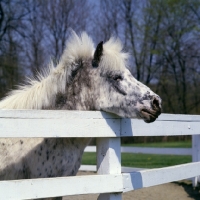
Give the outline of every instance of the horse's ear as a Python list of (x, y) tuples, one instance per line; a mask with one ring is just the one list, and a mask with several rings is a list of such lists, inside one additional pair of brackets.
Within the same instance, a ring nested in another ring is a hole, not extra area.
[(103, 41), (101, 41), (97, 46), (96, 48), (92, 62), (92, 66), (96, 68), (98, 67), (101, 57), (103, 53)]

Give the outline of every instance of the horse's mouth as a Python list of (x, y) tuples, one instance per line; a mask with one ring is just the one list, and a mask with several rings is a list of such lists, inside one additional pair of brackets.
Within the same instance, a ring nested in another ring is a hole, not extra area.
[(155, 121), (161, 113), (161, 111), (159, 110), (155, 110), (149, 109), (143, 108), (145, 109), (141, 109), (140, 113), (140, 117), (147, 123), (150, 123)]

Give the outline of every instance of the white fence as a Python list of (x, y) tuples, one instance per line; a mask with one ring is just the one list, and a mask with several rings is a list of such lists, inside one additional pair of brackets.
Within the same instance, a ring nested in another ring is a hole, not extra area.
[[(126, 147), (122, 146), (121, 149), (121, 153), (130, 153), (139, 154), (137, 153), (145, 154), (149, 154), (166, 155), (192, 155), (192, 148), (166, 148), (148, 147)], [(86, 146), (85, 152), (96, 152), (96, 146), (88, 146), (87, 148)]]
[[(196, 151), (192, 151), (192, 148), (168, 148), (146, 147), (127, 147), (121, 146), (121, 153), (143, 154), (147, 154), (166, 155), (189, 155), (193, 158), (195, 155), (191, 154)], [(96, 172), (96, 165), (81, 165), (80, 169), (78, 170), (83, 171), (92, 171)], [(123, 172), (129, 172), (145, 170), (143, 168), (123, 167), (122, 165), (121, 170)], [(95, 153), (97, 152), (96, 147), (97, 146), (87, 146), (85, 150), (85, 152)], [(196, 187), (197, 185), (197, 183), (196, 178), (190, 178), (188, 179), (193, 181), (193, 186)], [(194, 137), (196, 136), (191, 136)]]
[[(34, 179), (26, 180), (0, 181), (0, 199), (29, 199), (70, 195), (82, 194), (101, 193), (98, 200), (121, 200), (123, 192), (180, 180), (195, 177), (195, 182), (200, 181), (199, 177), (200, 173), (200, 116), (190, 115), (176, 115), (162, 114), (156, 122), (149, 124), (144, 123), (142, 120), (132, 119), (122, 119), (116, 116), (102, 112), (78, 111), (44, 111), (34, 110), (30, 111), (10, 110), (0, 110), (0, 137), (97, 137), (97, 175), (55, 178)], [(156, 169), (152, 169), (127, 173), (121, 173), (121, 152), (120, 137), (129, 136), (165, 136), (167, 135), (193, 135), (193, 162), (191, 163)]]

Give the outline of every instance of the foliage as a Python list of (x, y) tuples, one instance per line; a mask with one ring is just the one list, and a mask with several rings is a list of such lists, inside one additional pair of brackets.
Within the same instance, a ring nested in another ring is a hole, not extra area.
[(153, 147), (168, 148), (191, 148), (192, 144), (190, 140), (186, 141), (172, 142), (158, 142), (154, 143), (156, 142), (152, 143), (135, 143), (123, 144), (122, 146), (140, 147)]
[[(122, 153), (122, 166), (130, 167), (147, 168), (157, 168), (170, 166), (187, 163), (191, 162), (191, 156), (184, 156), (166, 155), (162, 155), (142, 154), (136, 154)], [(92, 165), (96, 165), (96, 154), (94, 153), (84, 153), (82, 160), (82, 164)]]

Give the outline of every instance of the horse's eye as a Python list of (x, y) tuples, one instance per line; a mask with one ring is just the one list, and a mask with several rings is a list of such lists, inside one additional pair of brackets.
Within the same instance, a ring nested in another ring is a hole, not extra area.
[(121, 75), (115, 75), (113, 78), (113, 80), (118, 81), (122, 81), (123, 79)]

